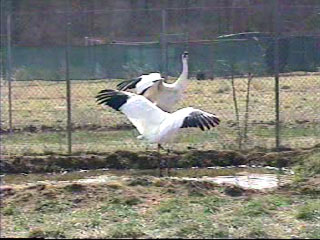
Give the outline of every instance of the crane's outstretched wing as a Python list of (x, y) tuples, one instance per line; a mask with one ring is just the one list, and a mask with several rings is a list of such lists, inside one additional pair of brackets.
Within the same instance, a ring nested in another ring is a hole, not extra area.
[(201, 110), (192, 108), (193, 107), (188, 107), (179, 110), (173, 113), (162, 122), (159, 129), (158, 133), (160, 137), (170, 136), (182, 128), (187, 128), (192, 127), (199, 128), (204, 131), (206, 127), (208, 129), (218, 126), (220, 122), (219, 118), (215, 115), (210, 113), (205, 112)]
[(174, 121), (180, 124), (180, 128), (199, 127), (204, 132), (205, 128), (209, 129), (215, 127), (220, 124), (220, 119), (214, 114), (209, 113), (201, 110), (192, 108), (193, 107), (187, 107), (189, 108), (184, 108), (179, 110), (174, 113), (173, 112)]
[(141, 76), (130, 80), (126, 80), (121, 82), (118, 84), (117, 85), (117, 89), (120, 90), (125, 91), (129, 89), (133, 89), (135, 88), (137, 83), (140, 81), (141, 81)]
[(216, 115), (202, 111), (202, 110), (195, 109), (192, 111), (184, 118), (181, 128), (198, 127), (203, 131), (205, 130), (205, 126), (208, 129), (215, 127), (220, 124), (220, 120)]
[(132, 79), (133, 80), (126, 80), (122, 82), (117, 85), (117, 89), (120, 90), (125, 91), (129, 89), (134, 89), (135, 93), (142, 95), (150, 88), (157, 84), (161, 81), (163, 80), (160, 73), (152, 73), (148, 74), (142, 75), (140, 77)]
[(138, 130), (142, 135), (146, 132), (150, 132), (158, 127), (162, 121), (170, 115), (170, 114), (163, 111), (143, 96), (132, 93), (121, 91), (106, 89), (101, 91), (100, 91), (96, 97), (98, 104), (105, 106), (109, 106), (112, 108), (125, 114), (132, 123)]

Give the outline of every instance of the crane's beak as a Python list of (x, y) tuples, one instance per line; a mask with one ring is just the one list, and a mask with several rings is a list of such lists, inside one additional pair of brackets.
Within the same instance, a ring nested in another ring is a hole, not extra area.
[(188, 57), (188, 53), (189, 54), (186, 50), (183, 54), (184, 59), (185, 58)]

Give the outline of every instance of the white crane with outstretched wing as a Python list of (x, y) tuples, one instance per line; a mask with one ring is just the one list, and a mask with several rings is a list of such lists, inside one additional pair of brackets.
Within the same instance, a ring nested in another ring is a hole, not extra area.
[(200, 128), (201, 130), (210, 129), (219, 125), (220, 120), (216, 115), (197, 109), (191, 107), (183, 108), (172, 113), (165, 112), (143, 96), (128, 92), (106, 89), (101, 91), (100, 91), (96, 97), (98, 104), (110, 107), (125, 114), (127, 117), (137, 129), (141, 135), (137, 138), (142, 138), (146, 139), (150, 142), (158, 144), (158, 152), (162, 144), (166, 143), (182, 128), (190, 128), (188, 127)]

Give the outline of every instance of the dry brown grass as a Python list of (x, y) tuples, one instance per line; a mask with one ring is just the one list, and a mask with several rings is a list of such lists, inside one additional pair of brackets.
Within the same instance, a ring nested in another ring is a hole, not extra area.
[[(92, 140), (111, 133), (109, 132), (99, 133), (91, 130), (98, 129), (104, 129), (130, 127), (130, 123), (125, 116), (110, 109), (103, 109), (96, 104), (94, 96), (102, 89), (107, 88), (115, 89), (116, 85), (121, 80), (102, 80), (98, 81), (72, 81), (72, 120), (75, 128), (83, 128), (84, 132), (74, 133), (74, 151), (101, 151), (107, 149), (145, 149), (145, 144), (134, 139), (138, 132), (131, 130), (115, 131), (111, 134), (114, 138), (106, 140), (103, 136), (104, 143)], [(191, 79), (184, 99), (176, 108), (192, 106), (217, 114), (221, 119), (221, 125), (215, 130), (204, 133), (193, 129), (184, 131), (176, 145), (177, 148), (193, 147), (226, 149), (235, 148), (237, 144), (237, 133), (230, 79), (217, 78), (219, 79), (198, 81)], [(310, 75), (306, 76), (284, 76), (280, 78), (280, 104), (282, 128), (282, 145), (293, 147), (307, 147), (319, 143), (319, 123), (320, 79), (318, 75)], [(61, 130), (66, 128), (66, 90), (63, 82), (23, 81), (13, 83), (13, 128), (32, 130)], [(252, 79), (252, 87), (250, 96), (248, 137), (247, 148), (257, 146), (270, 148), (275, 146), (274, 133), (275, 109), (274, 79), (269, 77), (261, 77)], [(49, 151), (62, 152), (66, 151), (66, 145), (65, 132), (60, 133), (54, 133), (41, 141), (45, 137), (40, 134), (18, 134), (14, 138), (5, 137), (5, 152), (40, 152)], [(241, 128), (243, 128), (245, 110), (247, 82), (247, 78), (236, 78), (235, 82), (240, 114)], [(8, 115), (7, 86), (1, 88), (2, 106), (2, 129), (8, 129)], [(16, 140), (22, 138), (24, 142)]]

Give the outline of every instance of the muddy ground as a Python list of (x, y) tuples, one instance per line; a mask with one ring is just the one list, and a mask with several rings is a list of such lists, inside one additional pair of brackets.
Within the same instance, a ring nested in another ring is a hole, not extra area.
[[(1, 173), (31, 173), (52, 172), (64, 170), (95, 169), (107, 168), (114, 169), (153, 169), (158, 167), (158, 153), (154, 151), (135, 152), (127, 151), (118, 151), (111, 153), (107, 152), (98, 154), (92, 153), (76, 153), (71, 156), (50, 154), (52, 155), (35, 155), (27, 156), (1, 155)], [(295, 164), (302, 157), (320, 151), (320, 144), (307, 149), (288, 149), (284, 148), (279, 151), (260, 149), (256, 149), (248, 151), (233, 151), (229, 150), (221, 151), (209, 150), (211, 151), (190, 150), (182, 152), (175, 151), (168, 153), (161, 152), (161, 158), (163, 162), (168, 161), (169, 166), (176, 168), (202, 167), (221, 166), (254, 165), (280, 167), (289, 167)]]

